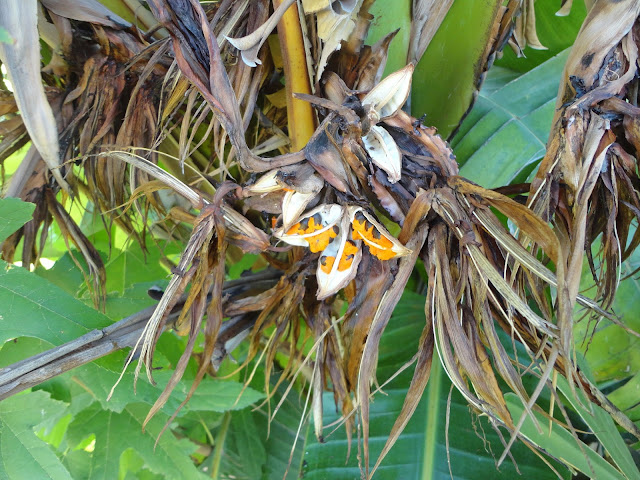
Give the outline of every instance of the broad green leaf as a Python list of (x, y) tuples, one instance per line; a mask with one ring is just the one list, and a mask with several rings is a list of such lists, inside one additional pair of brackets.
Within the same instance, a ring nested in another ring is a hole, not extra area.
[(159, 303), (149, 296), (148, 291), (151, 287), (158, 287), (162, 288), (166, 287), (168, 281), (162, 279), (157, 281), (138, 283), (126, 288), (123, 294), (115, 292), (108, 294), (105, 306), (105, 314), (110, 318), (115, 321), (119, 320), (142, 310), (150, 306)]
[[(640, 338), (629, 334), (624, 330), (606, 319), (602, 319), (596, 324), (587, 317), (575, 324), (574, 335), (576, 346), (584, 355), (589, 367), (597, 382), (617, 381), (634, 375), (640, 371)], [(636, 332), (640, 331), (640, 317), (637, 312), (640, 307), (640, 286), (636, 275), (620, 282), (612, 308), (613, 311), (623, 323)], [(588, 296), (593, 296), (595, 292), (590, 270), (585, 259), (582, 272), (581, 291)], [(636, 251), (621, 267), (621, 277), (624, 278), (640, 266), (640, 251)], [(600, 247), (599, 241), (591, 247), (595, 253)], [(580, 311), (580, 317), (585, 313)], [(595, 327), (593, 337), (591, 334)]]
[(23, 201), (17, 198), (0, 198), (0, 243), (20, 228), (31, 219), (35, 208), (35, 204)]
[[(122, 268), (129, 258), (145, 259), (139, 249), (131, 255), (123, 254), (119, 251), (112, 263), (107, 263), (106, 273), (108, 278), (107, 287), (113, 288), (107, 295), (104, 312), (111, 320), (119, 320), (156, 303), (147, 293), (148, 289), (154, 286), (163, 287), (168, 283), (165, 270), (158, 266), (159, 250), (153, 246), (148, 257), (149, 268), (141, 268), (132, 267), (129, 261), (129, 268)], [(61, 288), (71, 295), (80, 298), (88, 305), (93, 305), (93, 300), (87, 291), (84, 276), (78, 265), (82, 267), (84, 271), (88, 271), (85, 260), (78, 251), (73, 250), (61, 256), (49, 270), (41, 267), (36, 268), (36, 274), (48, 280)], [(123, 270), (130, 272), (123, 275)], [(124, 287), (124, 291), (117, 290)], [(103, 260), (107, 258), (103, 254)]]
[[(375, 479), (422, 478), (445, 480), (451, 478), (447, 461), (446, 422), (448, 397), (451, 384), (435, 357), (429, 382), (423, 398), (410, 422), (375, 474)], [(466, 402), (456, 390), (452, 396), (449, 431), (449, 452), (451, 460), (451, 473), (455, 479), (475, 479), (480, 478), (505, 479), (520, 478), (513, 464), (506, 462), (496, 472), (495, 459), (500, 455), (501, 441), (483, 418), (472, 419)], [(416, 350), (420, 331), (424, 325), (424, 297), (405, 291), (381, 340), (377, 378), (381, 383), (412, 357)], [(309, 429), (304, 478), (318, 480), (328, 478), (335, 480), (359, 478), (360, 472), (358, 465), (356, 440), (351, 447), (351, 456), (345, 465), (348, 444), (343, 427), (331, 434), (325, 429), (325, 443), (319, 444)], [(397, 415), (402, 407), (412, 373), (410, 367), (374, 397), (371, 407), (370, 438), (371, 457), (374, 461), (384, 445)], [(523, 444), (517, 443), (512, 451), (523, 478), (556, 479), (556, 475)], [(337, 418), (331, 393), (324, 396), (325, 425)], [(567, 473), (560, 467), (560, 473)]]
[(49, 445), (37, 437), (34, 430), (43, 422), (62, 413), (66, 409), (66, 404), (51, 399), (46, 392), (31, 392), (26, 394), (17, 395), (0, 402), (0, 479), (39, 479), (43, 478), (52, 479), (72, 479), (71, 475), (62, 464)]
[(501, 5), (502, 1), (490, 0), (480, 2), (473, 0), (455, 0), (444, 20), (418, 64), (414, 73), (411, 103), (412, 114), (417, 117), (426, 114), (425, 124), (436, 126), (445, 139), (458, 125), (463, 114), (469, 109), (479, 74), (478, 67), (484, 54), (485, 46), (490, 35), (495, 10)]
[(573, 2), (571, 12), (568, 16), (562, 17), (556, 16), (556, 12), (560, 9), (560, 2), (549, 0), (537, 0), (535, 4), (536, 22), (536, 29), (539, 39), (548, 50), (536, 50), (529, 47), (525, 48), (523, 57), (517, 58), (513, 50), (509, 47), (505, 47), (503, 58), (496, 60), (496, 65), (520, 72), (524, 72), (532, 69), (573, 45), (579, 30), (586, 16), (585, 2), (581, 1)]
[(629, 417), (632, 421), (636, 422), (640, 421), (640, 402), (637, 400), (640, 399), (640, 373), (636, 373), (632, 378), (623, 385), (608, 395), (609, 400), (610, 400)]
[(14, 42), (13, 38), (5, 28), (1, 27), (0, 28), (0, 43), (5, 43), (10, 44)]
[(151, 480), (159, 480), (165, 478), (164, 475), (154, 473), (144, 468), (144, 461), (134, 448), (129, 448), (122, 453), (120, 460), (120, 466), (119, 479), (126, 480), (140, 479)]
[(0, 344), (12, 338), (27, 336), (38, 338), (54, 345), (59, 345), (72, 340), (96, 328), (103, 328), (111, 323), (107, 317), (76, 299), (55, 285), (21, 267), (15, 267), (0, 260)]
[(99, 402), (77, 414), (67, 433), (70, 442), (78, 443), (90, 435), (95, 435), (95, 446), (91, 455), (90, 480), (104, 479), (110, 480), (118, 476), (121, 455), (129, 448), (134, 448), (143, 460), (148, 469), (169, 479), (186, 478), (190, 479), (207, 478), (199, 473), (188, 455), (195, 450), (195, 445), (185, 439), (179, 440), (168, 430), (159, 439), (156, 447), (155, 442), (168, 417), (160, 412), (146, 425), (146, 431), (142, 433), (142, 425), (149, 409), (148, 404), (128, 404), (121, 413), (101, 409)]
[[(566, 462), (590, 478), (607, 479), (624, 479), (625, 477), (603, 458), (585, 444), (581, 442), (578, 444), (569, 431), (557, 425), (553, 426), (550, 433), (547, 427), (540, 434), (531, 420), (528, 416), (523, 425), (521, 432), (525, 437), (535, 444), (541, 446), (551, 455)], [(514, 419), (519, 419), (524, 410), (517, 396), (510, 393), (505, 396), (508, 407)], [(542, 414), (534, 413), (540, 425), (548, 425), (548, 421)]]
[(489, 71), (485, 86), (481, 91), (476, 104), (464, 121), (451, 143), (461, 168), (461, 175), (487, 188), (492, 188), (508, 185), (522, 173), (526, 176), (546, 152), (546, 143), (554, 112), (560, 76), (568, 54), (568, 49), (525, 74), (515, 77), (513, 73), (497, 67)]
[[(372, 45), (391, 32), (399, 28), (400, 29), (389, 46), (387, 63), (384, 72), (384, 76), (401, 69), (406, 65), (410, 39), (411, 25), (411, 0), (376, 0), (371, 7), (370, 12), (374, 17), (370, 27), (366, 43)], [(392, 16), (388, 13), (392, 11)]]
[[(573, 394), (566, 379), (559, 375), (557, 379), (557, 384), (558, 388), (564, 395), (573, 408), (580, 416), (589, 427), (590, 431), (596, 436), (611, 458), (627, 478), (636, 480), (640, 479), (640, 473), (632, 458), (628, 448), (617, 429), (611, 416), (602, 409), (595, 405), (591, 405), (585, 395), (581, 391), (576, 390), (577, 397)], [(583, 373), (590, 377), (587, 366), (584, 361), (579, 361)]]
[(78, 265), (79, 264), (86, 273), (88, 269), (87, 263), (79, 251), (75, 250), (71, 250), (63, 254), (54, 264), (50, 269), (46, 269), (41, 266), (36, 267), (35, 273), (55, 285), (59, 287), (72, 296), (77, 297), (81, 288), (85, 282), (85, 278)]
[(33, 337), (19, 337), (0, 345), (0, 366), (7, 366), (52, 348), (52, 344)]

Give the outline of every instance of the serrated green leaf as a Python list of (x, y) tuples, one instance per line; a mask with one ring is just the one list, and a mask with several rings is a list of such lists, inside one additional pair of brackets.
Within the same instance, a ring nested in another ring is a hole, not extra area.
[(189, 456), (195, 449), (195, 445), (186, 440), (177, 440), (169, 430), (162, 435), (155, 446), (156, 440), (168, 417), (159, 413), (147, 424), (146, 431), (142, 433), (142, 425), (149, 409), (148, 404), (128, 404), (121, 413), (103, 410), (98, 402), (77, 414), (74, 420), (70, 425), (67, 434), (70, 442), (78, 443), (91, 434), (95, 434), (95, 447), (91, 455), (90, 480), (106, 479), (110, 480), (118, 477), (120, 458), (124, 451), (133, 447), (144, 461), (147, 468), (157, 474), (161, 474), (170, 479), (182, 478), (189, 479), (207, 478), (196, 469)]
[[(105, 409), (117, 412), (121, 412), (128, 404), (136, 402), (144, 402), (149, 405), (154, 404), (173, 371), (168, 370), (154, 372), (154, 377), (157, 382), (157, 386), (152, 386), (142, 374), (137, 384), (135, 396), (133, 387), (134, 377), (134, 368), (130, 367), (123, 377), (110, 400), (106, 400), (111, 389), (118, 379), (125, 363), (126, 353), (120, 351), (74, 370), (73, 374)], [(220, 412), (242, 409), (263, 398), (264, 394), (247, 387), (239, 398), (244, 386), (237, 382), (206, 377), (202, 381), (192, 397), (181, 413), (197, 410)], [(163, 412), (171, 415), (184, 399), (191, 386), (192, 378), (188, 375), (178, 383), (171, 396), (163, 408)]]
[(251, 480), (261, 478), (263, 468), (267, 460), (266, 451), (261, 438), (261, 433), (258, 429), (254, 420), (254, 415), (247, 408), (233, 413), (231, 418), (220, 469), (228, 478), (234, 478), (238, 480)]
[[(300, 425), (305, 397), (292, 390), (284, 402), (273, 420), (269, 425), (268, 420), (269, 410), (264, 406), (253, 414), (259, 438), (264, 441), (264, 446), (267, 456), (267, 461), (263, 470), (262, 480), (295, 480), (301, 477), (306, 460), (305, 441), (310, 430), (308, 421)], [(272, 399), (273, 404), (277, 404), (281, 399), (284, 388), (280, 387)], [(300, 427), (300, 434), (296, 439)], [(295, 448), (292, 452), (295, 441)], [(266, 436), (269, 431), (268, 439)]]
[[(375, 474), (374, 479), (422, 478), (447, 480), (451, 478), (447, 461), (446, 424), (448, 395), (451, 385), (436, 357), (427, 389), (412, 419)], [(496, 471), (495, 456), (500, 454), (500, 439), (483, 418), (472, 419), (466, 401), (456, 390), (452, 396), (449, 431), (449, 453), (451, 460), (451, 473), (455, 479), (474, 479), (481, 478), (504, 479), (520, 478), (514, 465), (506, 462)], [(406, 291), (393, 315), (381, 341), (377, 377), (381, 383), (412, 357), (416, 350), (420, 331), (424, 325), (424, 297)], [(357, 441), (352, 442), (350, 460), (345, 464), (348, 443), (342, 426), (329, 436), (325, 435), (325, 443), (321, 444), (316, 441), (311, 428), (308, 434), (308, 442), (303, 478), (317, 480), (328, 478), (335, 480), (359, 478), (360, 474), (357, 455)], [(373, 398), (370, 415), (370, 441), (371, 456), (374, 460), (381, 450), (404, 401), (412, 373), (410, 367)], [(519, 443), (511, 449), (523, 478), (556, 479), (556, 475), (524, 445)], [(325, 425), (337, 419), (332, 394), (324, 394)], [(560, 473), (569, 474), (560, 467)]]
[(15, 267), (0, 260), (0, 344), (12, 338), (26, 336), (38, 338), (54, 345), (59, 345), (72, 340), (96, 328), (103, 328), (111, 323), (107, 317), (77, 300), (61, 289), (40, 277), (20, 267)]
[(0, 479), (4, 480), (33, 479), (45, 478), (50, 479), (71, 479), (71, 476), (50, 447), (37, 437), (34, 430), (43, 422), (62, 413), (66, 409), (66, 404), (51, 399), (47, 393), (39, 391), (15, 396), (0, 402)]
[(105, 266), (107, 277), (106, 288), (107, 292), (118, 292), (122, 295), (128, 287), (138, 283), (167, 280), (168, 272), (160, 263), (161, 253), (157, 247), (149, 247), (147, 253), (143, 252), (137, 243), (132, 243), (126, 250), (114, 251), (110, 259)]
[(496, 68), (489, 71), (486, 82), (474, 107), (464, 121), (451, 143), (461, 168), (460, 174), (487, 188), (493, 188), (507, 185), (513, 181), (523, 172), (527, 174), (546, 152), (546, 143), (554, 112), (560, 76), (568, 54), (568, 49), (530, 71), (517, 77), (511, 72)]
[[(17, 198), (0, 198), (0, 243), (20, 228), (31, 219), (35, 208), (35, 204), (23, 201)], [(0, 37), (0, 42), (2, 41)]]
[(86, 261), (78, 250), (73, 250), (70, 252), (65, 252), (54, 264), (50, 269), (46, 269), (41, 266), (36, 267), (35, 273), (63, 290), (72, 296), (77, 297), (80, 290), (85, 281), (85, 277), (78, 266), (78, 264), (82, 267), (85, 272), (89, 270)]

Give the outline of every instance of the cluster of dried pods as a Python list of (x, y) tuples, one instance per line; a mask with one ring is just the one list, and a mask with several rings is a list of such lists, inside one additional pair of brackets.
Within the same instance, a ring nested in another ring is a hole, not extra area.
[[(282, 146), (283, 109), (255, 109), (260, 125), (251, 127), (256, 100), (262, 97), (272, 60), (261, 47), (290, 2), (286, 2), (268, 19), (268, 2), (219, 2), (206, 11), (197, 1), (149, 0), (149, 7), (170, 37), (155, 41), (123, 21), (77, 18), (45, 5), (61, 39), (51, 69), (67, 87), (49, 90), (49, 99), (61, 131), (62, 158), (79, 162), (65, 171), (70, 190), (88, 191), (97, 207), (130, 233), (142, 238), (148, 214), (164, 219), (164, 236), (190, 236), (178, 266), (141, 340), (141, 359), (151, 380), (155, 344), (177, 299), (187, 290), (189, 294), (177, 327), (190, 338), (172, 378), (146, 420), (161, 408), (183, 373), (204, 323), (205, 351), (190, 396), (205, 373), (215, 370), (232, 347), (248, 335), (251, 346), (244, 367), (262, 350), (268, 383), (277, 349), (287, 348), (290, 359), (276, 384), (292, 379), (300, 364), (312, 364), (311, 388), (315, 431), (322, 438), (322, 392), (330, 387), (351, 435), (355, 409), (359, 409), (365, 467), (368, 471), (369, 400), (376, 367), (379, 340), (419, 258), (428, 274), (426, 305), (427, 318), (416, 355), (414, 375), (406, 400), (377, 465), (407, 424), (427, 384), (435, 348), (453, 383), (474, 408), (516, 436), (519, 425), (508, 411), (499, 378), (517, 394), (530, 413), (539, 391), (530, 397), (522, 383), (521, 372), (536, 367), (543, 386), (557, 369), (633, 433), (639, 433), (578, 370), (573, 361), (571, 326), (576, 301), (601, 316), (616, 320), (596, 303), (577, 294), (584, 241), (589, 245), (602, 233), (607, 272), (600, 284), (604, 307), (610, 306), (618, 264), (640, 243), (638, 232), (625, 249), (620, 246), (640, 212), (636, 159), (639, 152), (637, 103), (638, 11), (622, 1), (605, 13), (593, 10), (581, 35), (590, 36), (589, 26), (610, 15), (628, 19), (603, 42), (591, 37), (576, 43), (594, 49), (569, 65), (550, 148), (532, 188), (530, 206), (460, 178), (452, 150), (435, 132), (401, 110), (411, 90), (412, 64), (380, 81), (392, 33), (373, 50), (363, 45), (371, 1), (303, 2), (317, 20), (321, 35), (314, 54), (319, 60), (315, 96), (300, 93), (295, 99), (315, 106), (321, 122), (301, 152), (261, 158), (260, 153)], [(37, 262), (36, 232), (54, 218), (89, 261), (99, 290), (104, 269), (101, 258), (56, 198), (57, 187), (51, 185), (35, 149), (30, 154), (38, 176), (13, 178), (13, 193), (39, 205), (34, 221), (3, 244), (3, 257), (12, 261), (17, 243), (24, 236), (24, 262)], [(236, 249), (261, 254), (267, 266), (252, 287), (221, 297), (227, 254)], [(495, 23), (497, 50), (509, 39), (516, 10), (511, 3)], [(516, 362), (498, 339), (498, 326), (524, 346), (531, 359)], [(215, 161), (203, 157), (192, 144), (199, 127), (207, 121)], [(0, 153), (4, 159), (26, 138), (23, 126), (14, 124), (11, 148), (4, 137)], [(157, 193), (167, 184), (200, 213), (196, 216), (180, 200)], [(163, 158), (167, 172), (158, 168), (157, 149), (175, 151), (177, 159)], [(496, 210), (508, 217), (519, 230), (516, 236), (496, 217)], [(344, 47), (336, 53), (331, 32), (344, 31)], [(84, 51), (93, 52), (77, 72), (73, 61)], [(242, 181), (217, 183), (211, 178), (225, 178), (231, 171)], [(2, 96), (6, 112), (15, 111), (15, 100)], [(238, 46), (245, 62), (224, 62), (236, 52)], [(300, 339), (313, 339), (312, 351), (304, 352)], [(140, 156), (131, 154), (133, 146), (152, 149)], [(190, 233), (179, 224), (186, 220), (194, 225)], [(585, 214), (605, 208), (606, 217)], [(123, 205), (137, 205), (135, 213)], [(349, 304), (342, 315), (343, 298)]]

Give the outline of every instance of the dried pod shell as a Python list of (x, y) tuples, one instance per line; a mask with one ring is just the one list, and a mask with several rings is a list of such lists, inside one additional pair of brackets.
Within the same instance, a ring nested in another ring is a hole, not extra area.
[(390, 134), (384, 128), (377, 126), (373, 126), (367, 134), (362, 139), (365, 148), (375, 165), (387, 173), (388, 179), (391, 183), (395, 183), (401, 179), (402, 156), (400, 150)]
[(300, 218), (298, 222), (289, 228), (282, 227), (273, 233), (276, 237), (292, 245), (301, 246), (308, 246), (312, 252), (316, 252), (324, 250), (339, 233), (337, 225), (344, 213), (344, 207), (334, 204), (328, 205), (322, 205), (312, 210)]
[(362, 256), (361, 243), (359, 240), (354, 240), (349, 233), (349, 222), (346, 216), (342, 220), (338, 237), (331, 242), (323, 252), (318, 262), (316, 274), (318, 286), (317, 297), (319, 301), (336, 293), (347, 285), (355, 276)]
[(370, 105), (377, 114), (382, 119), (393, 116), (399, 110), (406, 101), (410, 91), (412, 76), (414, 67), (412, 63), (402, 69), (389, 75), (374, 87), (362, 100), (362, 105)]
[(304, 193), (293, 191), (287, 191), (284, 197), (282, 204), (283, 228), (286, 232), (292, 226), (304, 211), (311, 200), (318, 194), (313, 192), (309, 193)]

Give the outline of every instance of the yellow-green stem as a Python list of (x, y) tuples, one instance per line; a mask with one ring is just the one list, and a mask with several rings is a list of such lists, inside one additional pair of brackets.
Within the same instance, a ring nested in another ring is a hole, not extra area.
[[(311, 106), (308, 102), (302, 101), (294, 98), (292, 93), (300, 93), (311, 94), (311, 88), (307, 66), (303, 35), (300, 23), (297, 6), (295, 2), (285, 13), (278, 25), (278, 33), (283, 59), (286, 87), (289, 139), (290, 137), (292, 151), (300, 151), (307, 143), (316, 128), (315, 116)], [(283, 2), (280, 0), (274, 0), (274, 9)]]
[(231, 412), (227, 411), (224, 415), (220, 429), (215, 439), (214, 450), (214, 455), (211, 470), (211, 478), (218, 480), (223, 450), (231, 418)]

